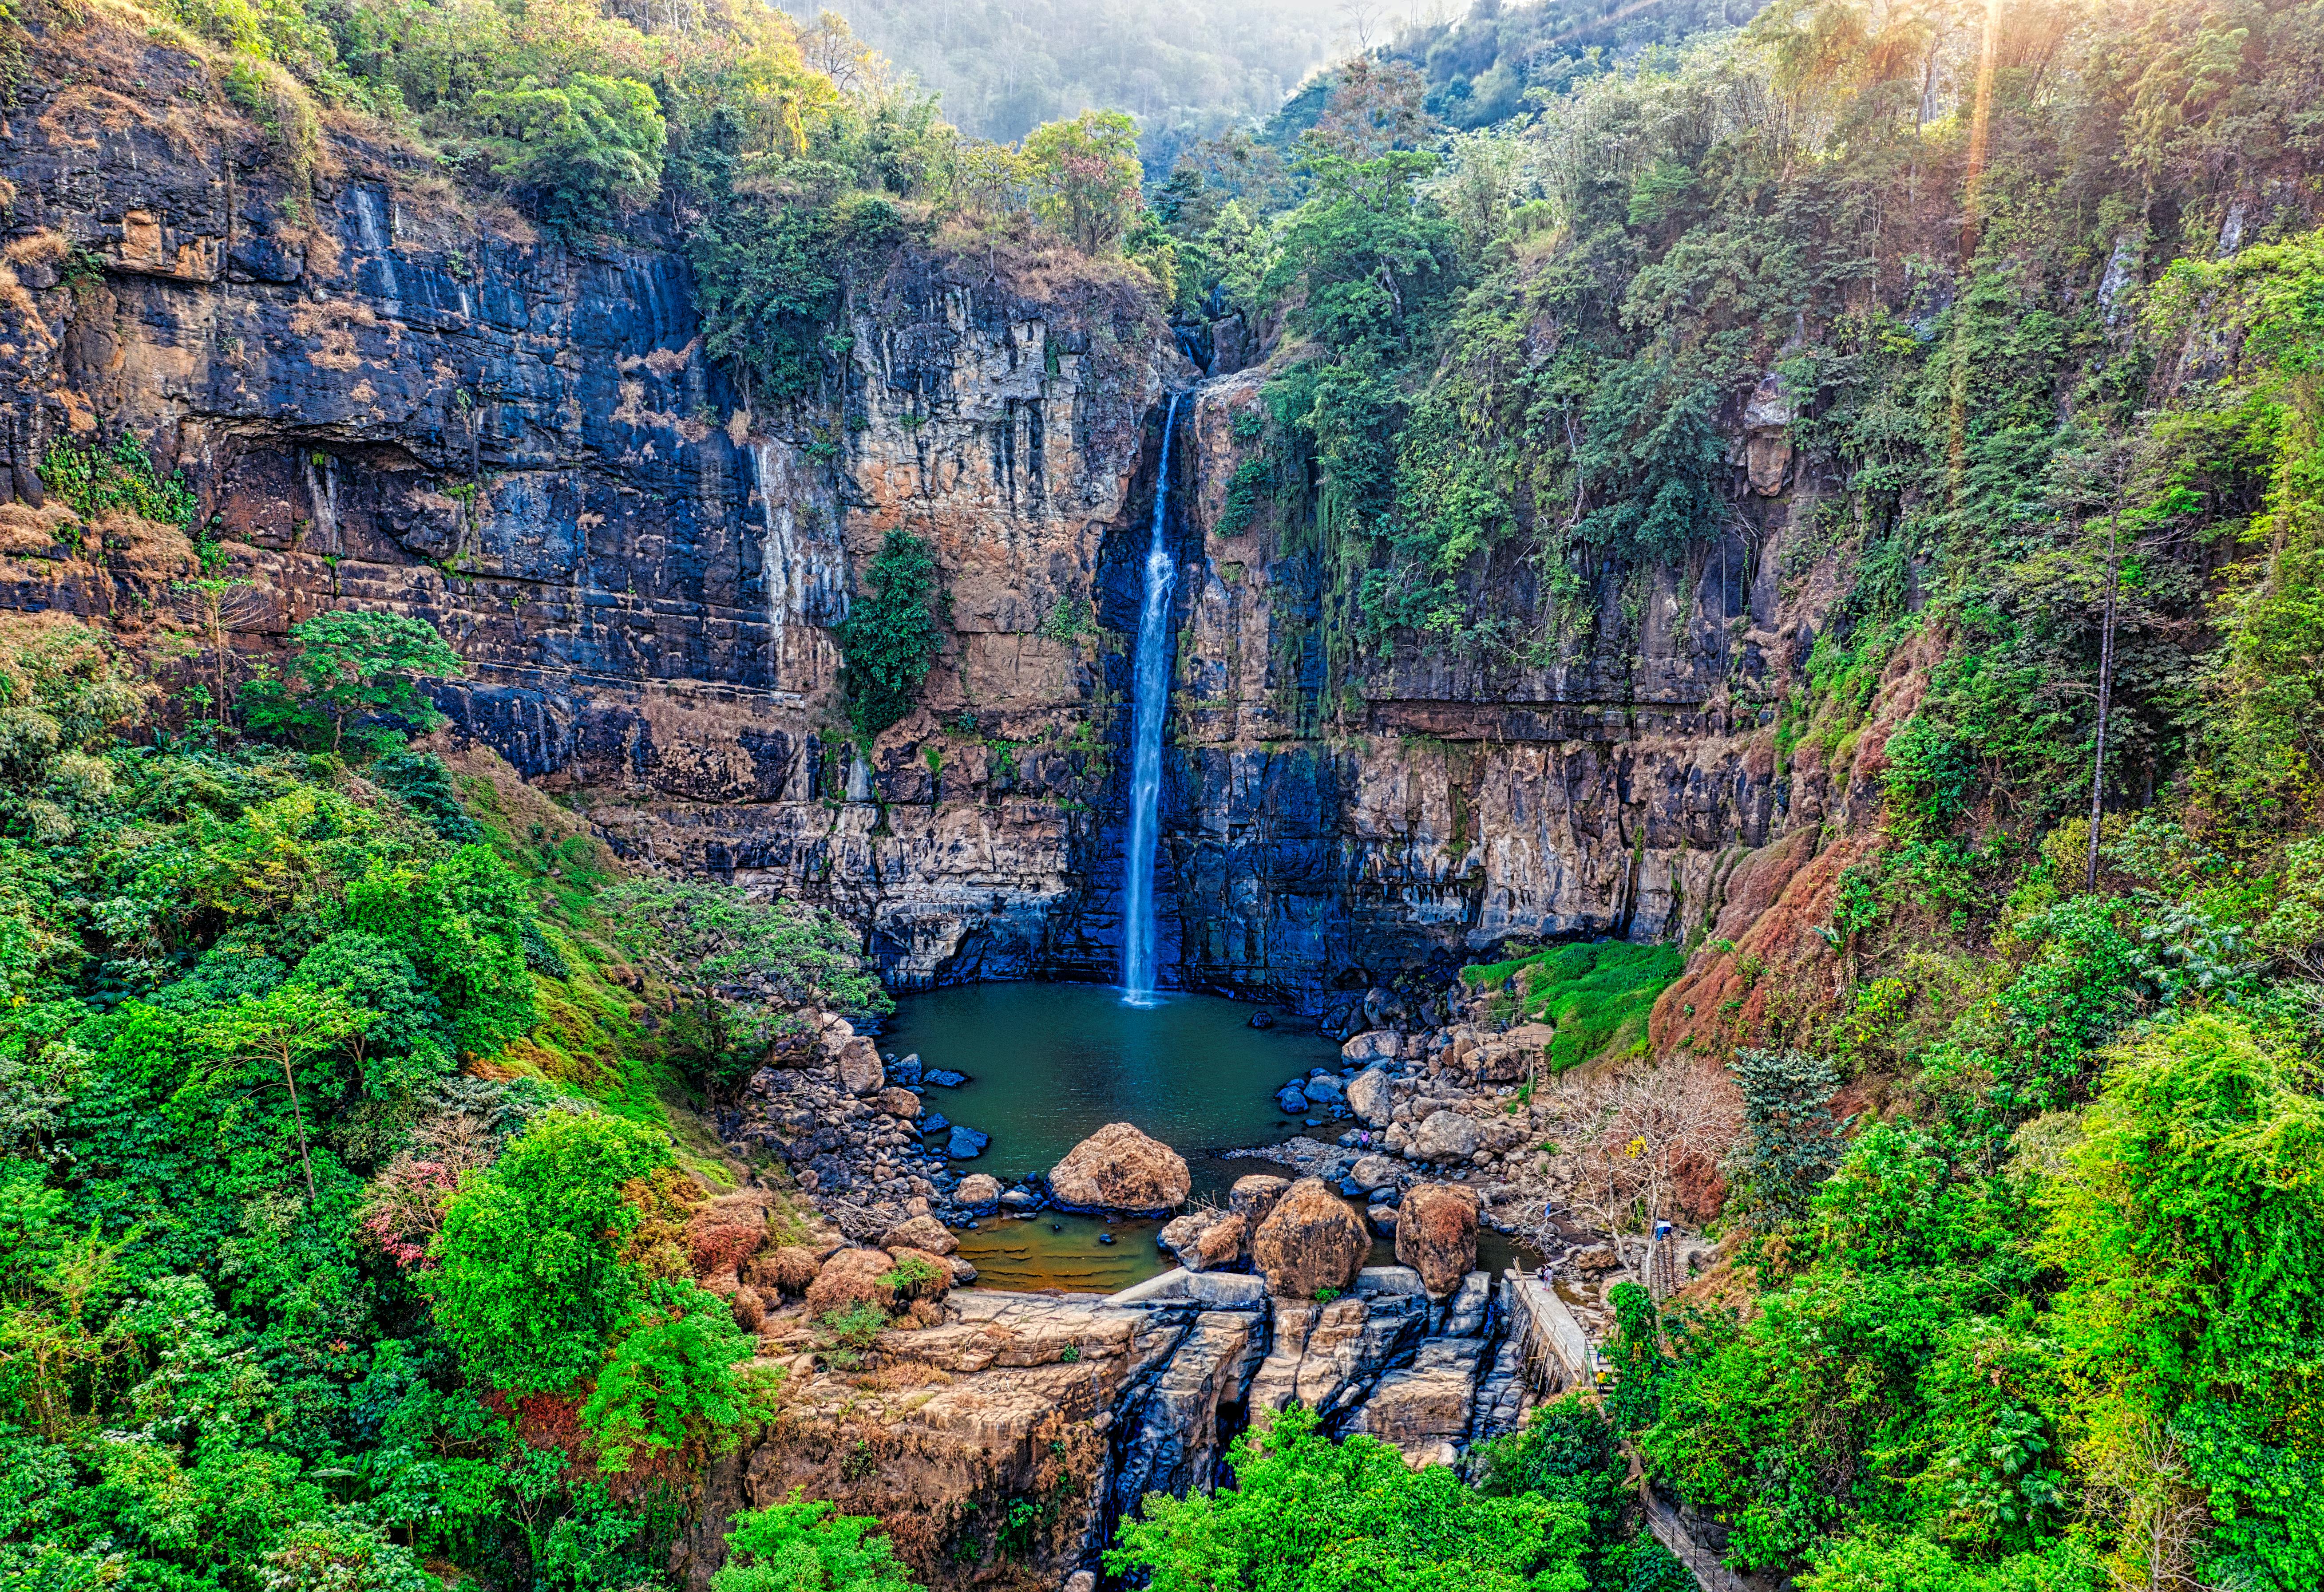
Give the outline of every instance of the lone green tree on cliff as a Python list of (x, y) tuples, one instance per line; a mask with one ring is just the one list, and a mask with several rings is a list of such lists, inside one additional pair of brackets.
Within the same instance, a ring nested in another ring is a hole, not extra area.
[(366, 758), (401, 743), (404, 737), (377, 721), (392, 717), (422, 732), (445, 722), (416, 686), (419, 679), (456, 677), (465, 673), (463, 660), (428, 624), (406, 615), (341, 610), (318, 614), (291, 628), (292, 657), (281, 675), (268, 669), (244, 686), (240, 696), (246, 726), (258, 733), (311, 750), (343, 750), (350, 741)]
[(1072, 119), (1047, 124), (1026, 136), (1021, 152), (1026, 175), (1036, 189), (1035, 209), (1041, 218), (1066, 235), (1084, 253), (1097, 253), (1118, 245), (1138, 213), (1140, 191), (1137, 126), (1125, 113), (1092, 111)]

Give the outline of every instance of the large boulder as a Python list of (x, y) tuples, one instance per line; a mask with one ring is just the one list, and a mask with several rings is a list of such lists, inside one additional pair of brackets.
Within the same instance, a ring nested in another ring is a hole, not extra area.
[(952, 1124), (944, 1153), (948, 1159), (969, 1159), (981, 1155), (990, 1144), (990, 1136), (962, 1125)]
[(1333, 1074), (1320, 1072), (1312, 1075), (1305, 1083), (1304, 1090), (1311, 1103), (1319, 1107), (1333, 1107), (1342, 1103), (1346, 1098), (1343, 1080)]
[(1396, 1225), (1397, 1260), (1418, 1272), (1429, 1295), (1440, 1300), (1449, 1297), (1476, 1265), (1479, 1214), (1471, 1191), (1439, 1183), (1421, 1183), (1404, 1193)]
[(1413, 1136), (1413, 1150), (1421, 1159), (1440, 1162), (1471, 1159), (1479, 1148), (1479, 1127), (1472, 1118), (1450, 1109), (1439, 1109), (1431, 1113), (1418, 1127)]
[(1543, 1022), (1517, 1026), (1500, 1035), (1482, 1036), (1465, 1054), (1455, 1045), (1456, 1064), (1480, 1082), (1513, 1082), (1529, 1077), (1545, 1059), (1547, 1050), (1555, 1035), (1554, 1026)]
[(1375, 1154), (1361, 1156), (1351, 1166), (1349, 1178), (1365, 1190), (1378, 1189), (1396, 1183), (1401, 1169), (1394, 1158)]
[(892, 1250), (901, 1247), (908, 1247), (941, 1256), (949, 1256), (958, 1249), (958, 1240), (952, 1232), (932, 1216), (918, 1215), (890, 1228), (880, 1239), (881, 1247)]
[(839, 1046), (835, 1059), (841, 1089), (846, 1093), (860, 1097), (876, 1095), (885, 1085), (885, 1074), (875, 1046), (870, 1039), (853, 1036)]
[(1342, 1293), (1351, 1288), (1369, 1253), (1370, 1239), (1361, 1219), (1323, 1179), (1309, 1177), (1291, 1185), (1259, 1228), (1251, 1241), (1252, 1266), (1266, 1275), (1270, 1293), (1279, 1297), (1309, 1300), (1326, 1288)]
[(1049, 1173), (1052, 1193), (1059, 1204), (1074, 1209), (1155, 1213), (1173, 1209), (1185, 1201), (1192, 1183), (1185, 1158), (1127, 1122), (1108, 1124), (1074, 1147)]
[(1390, 1123), (1394, 1104), (1389, 1077), (1384, 1069), (1375, 1066), (1367, 1070), (1347, 1084), (1346, 1100), (1356, 1116), (1370, 1127), (1382, 1128)]
[(956, 1202), (964, 1207), (979, 1208), (996, 1205), (1002, 1198), (1001, 1186), (996, 1177), (982, 1173), (970, 1174), (961, 1179), (954, 1196)]
[(1341, 1048), (1343, 1063), (1361, 1067), (1379, 1062), (1397, 1059), (1401, 1050), (1400, 1035), (1391, 1030), (1377, 1029), (1357, 1035), (1345, 1042)]
[(1263, 1222), (1286, 1191), (1292, 1186), (1290, 1179), (1274, 1174), (1254, 1173), (1239, 1179), (1230, 1191), (1227, 1208), (1230, 1212), (1243, 1215), (1253, 1230)]
[(918, 1097), (904, 1088), (889, 1087), (880, 1090), (872, 1102), (879, 1111), (906, 1120), (917, 1118), (921, 1114), (922, 1104)]
[(1278, 1109), (1289, 1116), (1304, 1116), (1310, 1108), (1309, 1099), (1298, 1084), (1286, 1084), (1277, 1091), (1275, 1098)]

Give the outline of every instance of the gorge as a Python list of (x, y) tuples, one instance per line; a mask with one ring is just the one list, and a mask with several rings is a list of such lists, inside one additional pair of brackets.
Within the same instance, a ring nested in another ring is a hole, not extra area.
[[(64, 1592), (915, 1592), (958, 1589), (2000, 1592), (2320, 1585), (2324, 1064), (2324, 255), (2319, 0), (1625, 7), (1547, 0), (1406, 20), (1278, 97), (1295, 26), (1266, 5), (1141, 66), (1160, 9), (1058, 8), (1049, 51), (1213, 97), (973, 138), (846, 28), (744, 0), (24, 0), (0, 23), (0, 1580)], [(945, 63), (1010, 115), (1032, 52)], [(917, 49), (982, 24), (871, 8)]]

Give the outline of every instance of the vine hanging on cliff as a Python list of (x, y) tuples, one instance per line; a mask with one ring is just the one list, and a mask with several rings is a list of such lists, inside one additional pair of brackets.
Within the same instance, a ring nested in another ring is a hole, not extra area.
[(860, 735), (869, 741), (902, 718), (911, 709), (937, 645), (936, 566), (928, 545), (905, 530), (890, 530), (864, 580), (868, 594), (855, 602), (837, 633), (844, 655), (849, 717)]

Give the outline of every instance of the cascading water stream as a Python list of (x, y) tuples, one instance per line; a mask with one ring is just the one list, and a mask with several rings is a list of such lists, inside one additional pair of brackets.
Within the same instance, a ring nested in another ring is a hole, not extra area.
[(1168, 702), (1172, 657), (1171, 610), (1176, 572), (1167, 544), (1167, 519), (1171, 441), (1178, 397), (1173, 394), (1166, 413), (1135, 661), (1130, 826), (1123, 897), (1122, 985), (1126, 1002), (1150, 1005), (1156, 985), (1157, 938), (1154, 888), (1157, 844), (1162, 732)]

